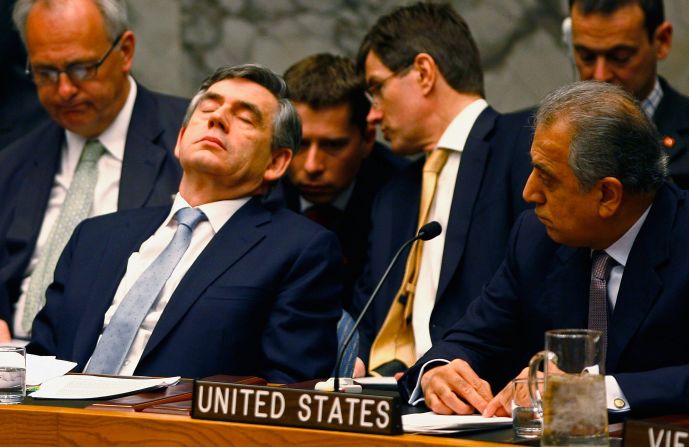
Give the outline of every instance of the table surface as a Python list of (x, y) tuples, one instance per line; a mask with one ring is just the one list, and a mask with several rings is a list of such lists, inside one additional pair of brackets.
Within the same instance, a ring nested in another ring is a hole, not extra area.
[(0, 445), (17, 446), (132, 446), (188, 445), (201, 446), (344, 446), (441, 446), (496, 447), (523, 441), (515, 438), (510, 428), (467, 434), (461, 438), (414, 435), (385, 436), (309, 429), (200, 420), (185, 416), (83, 409), (84, 401), (71, 404), (74, 407), (62, 406), (62, 402), (39, 402), (29, 398), (22, 405), (0, 405)]

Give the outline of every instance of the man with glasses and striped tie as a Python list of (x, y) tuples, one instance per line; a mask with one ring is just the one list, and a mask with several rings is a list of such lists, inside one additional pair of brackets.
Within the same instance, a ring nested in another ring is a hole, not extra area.
[(13, 12), (13, 20), (27, 49), (28, 57), (26, 72), (36, 85), (39, 100), (52, 119), (17, 140), (0, 153), (0, 196), (4, 198), (0, 217), (0, 343), (10, 338), (9, 323), (15, 337), (29, 338), (33, 319), (44, 303), (46, 288), (52, 280), (57, 259), (76, 225), (85, 218), (124, 209), (169, 204), (179, 182), (180, 168), (172, 153), (176, 133), (189, 101), (150, 92), (130, 76), (135, 47), (135, 37), (128, 24), (125, 3), (121, 0), (16, 0)]

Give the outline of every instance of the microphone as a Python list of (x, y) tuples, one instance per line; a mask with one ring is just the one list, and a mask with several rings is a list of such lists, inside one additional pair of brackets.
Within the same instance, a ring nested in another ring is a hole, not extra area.
[(415, 237), (405, 242), (398, 250), (389, 264), (373, 292), (368, 299), (346, 338), (341, 350), (338, 356), (335, 370), (334, 385), (334, 391), (339, 391), (339, 371), (346, 350), (359, 325), (380, 289), (382, 285), (387, 278), (392, 268), (396, 263), (402, 252), (413, 243), (418, 240), (428, 241), (442, 233), (442, 226), (436, 221), (431, 221), (422, 226)]

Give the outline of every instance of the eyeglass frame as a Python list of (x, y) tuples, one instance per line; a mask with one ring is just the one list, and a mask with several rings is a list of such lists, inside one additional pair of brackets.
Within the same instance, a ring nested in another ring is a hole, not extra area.
[(373, 107), (377, 107), (379, 105), (382, 98), (382, 90), (386, 82), (395, 77), (403, 75), (412, 68), (413, 64), (410, 64), (398, 70), (393, 72), (382, 80), (370, 85), (365, 89), (364, 94)]
[[(25, 74), (31, 78), (35, 84), (39, 86), (50, 85), (54, 85), (58, 84), (62, 73), (66, 74), (70, 81), (75, 84), (95, 78), (99, 68), (106, 60), (120, 42), (125, 33), (124, 32), (117, 36), (109, 48), (101, 58), (95, 62), (79, 62), (70, 64), (64, 69), (60, 69), (53, 67), (40, 68), (39, 71), (43, 71), (46, 76), (46, 80), (40, 82), (36, 80), (36, 70), (33, 70), (28, 58), (25, 69)], [(79, 69), (84, 69), (84, 75), (80, 76), (74, 72)]]

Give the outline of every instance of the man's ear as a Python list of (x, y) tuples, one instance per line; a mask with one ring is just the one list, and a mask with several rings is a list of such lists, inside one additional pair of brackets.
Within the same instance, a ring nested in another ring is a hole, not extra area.
[(414, 68), (418, 74), (418, 82), (422, 92), (427, 95), (433, 88), (437, 80), (438, 72), (437, 66), (432, 56), (426, 53), (420, 53), (416, 55), (413, 64)]
[(180, 147), (183, 136), (186, 130), (186, 128), (185, 127), (181, 127), (178, 133), (178, 135), (176, 145), (174, 151), (175, 156), (179, 161), (180, 157)]
[(623, 186), (619, 179), (612, 177), (606, 177), (598, 181), (597, 186), (601, 191), (599, 206), (599, 217), (603, 219), (614, 217), (613, 216), (618, 212), (623, 198), (624, 192)]
[(654, 33), (654, 42), (651, 43), (656, 46), (656, 56), (658, 60), (664, 60), (668, 56), (672, 46), (672, 38), (673, 28), (671, 22), (662, 22), (656, 29)]
[(284, 173), (287, 169), (292, 158), (292, 150), (288, 148), (280, 148), (275, 150), (271, 151), (271, 160), (264, 173), (263, 179), (267, 182), (274, 182), (281, 178)]
[(135, 51), (135, 37), (132, 31), (125, 31), (123, 34), (119, 44), (122, 55), (122, 70), (126, 73), (130, 72), (133, 64), (133, 60)]

